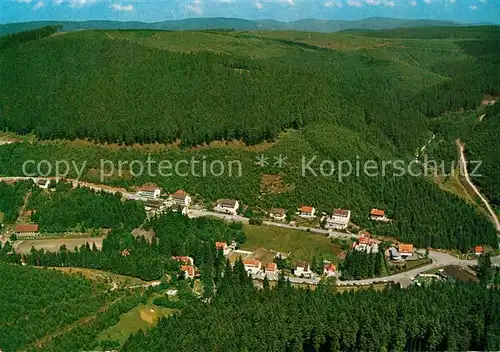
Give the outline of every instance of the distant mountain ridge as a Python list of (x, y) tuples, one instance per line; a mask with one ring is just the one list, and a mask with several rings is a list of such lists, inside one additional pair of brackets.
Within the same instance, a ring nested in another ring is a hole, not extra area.
[(292, 30), (326, 32), (333, 32), (356, 29), (374, 30), (428, 26), (466, 26), (471, 25), (452, 21), (430, 20), (414, 20), (393, 18), (373, 17), (355, 21), (339, 20), (327, 20), (305, 19), (288, 22), (282, 22), (274, 20), (249, 20), (234, 18), (196, 18), (148, 23), (135, 21), (126, 22), (101, 20), (83, 21), (38, 21), (4, 24), (0, 26), (0, 35), (5, 35), (49, 25), (62, 24), (62, 31), (71, 31), (83, 29), (145, 29), (168, 30), (193, 30), (216, 29), (255, 30)]

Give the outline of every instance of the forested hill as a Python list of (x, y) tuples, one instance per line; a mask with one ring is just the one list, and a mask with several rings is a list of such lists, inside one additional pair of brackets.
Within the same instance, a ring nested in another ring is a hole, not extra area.
[[(250, 145), (274, 138), (282, 129), (291, 128), (297, 129), (313, 123), (335, 124), (355, 131), (370, 130), (381, 132), (386, 140), (402, 150), (412, 153), (428, 135), (424, 118), (447, 110), (476, 107), (484, 92), (499, 92), (497, 76), (500, 40), (491, 37), (486, 29), (482, 38), (478, 40), (477, 28), (470, 28), (471, 40), (464, 34), (460, 40), (415, 40), (403, 38), (373, 38), (347, 34), (329, 34), (293, 32), (170, 32), (144, 31), (79, 31), (7, 46), (0, 49), (0, 128), (21, 133), (33, 132), (42, 139), (67, 138), (89, 138), (103, 142), (144, 143), (156, 141), (166, 143), (181, 140), (184, 146), (198, 145), (213, 140), (241, 139)], [(437, 37), (447, 30), (434, 29)], [(300, 41), (295, 38), (300, 35), (308, 35)]]
[(249, 20), (234, 18), (197, 18), (156, 22), (151, 23), (131, 21), (126, 22), (97, 20), (89, 21), (38, 21), (4, 24), (0, 26), (0, 35), (14, 33), (33, 29), (48, 25), (62, 25), (64, 31), (70, 31), (84, 29), (145, 29), (168, 30), (186, 30), (221, 29), (250, 30), (254, 29), (267, 30), (300, 30), (324, 32), (332, 32), (351, 29), (367, 29), (371, 30), (426, 26), (465, 26), (460, 23), (451, 21), (429, 20), (416, 20), (378, 17), (374, 17), (355, 21), (337, 20), (325, 20), (305, 19), (287, 22), (282, 22), (274, 20)]

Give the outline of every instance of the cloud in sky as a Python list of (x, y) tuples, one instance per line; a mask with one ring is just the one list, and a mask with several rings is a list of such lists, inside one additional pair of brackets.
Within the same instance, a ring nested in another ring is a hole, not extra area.
[(33, 10), (35, 11), (45, 6), (44, 2), (40, 1), (39, 1), (33, 6)]
[(499, 0), (348, 0), (164, 0), (160, 1), (154, 0), (0, 0), (2, 7), (0, 19), (2, 23), (31, 21), (52, 19), (53, 20), (122, 20), (125, 13), (129, 19), (148, 22), (197, 17), (234, 17), (248, 19), (273, 19), (283, 21), (290, 21), (305, 18), (355, 20), (372, 17), (423, 18), (452, 20), (467, 23), (487, 22), (500, 23), (496, 7)]
[(326, 1), (324, 4), (325, 7), (333, 7), (342, 8), (343, 6), (341, 1), (335, 0), (328, 0), (330, 1)]
[(130, 12), (134, 10), (134, 9), (133, 5), (129, 4), (130, 5), (123, 5), (116, 3), (114, 4), (110, 7), (116, 11), (123, 12)]
[(346, 2), (348, 6), (354, 7), (358, 7), (358, 8), (362, 6), (362, 2), (359, 0), (347, 0)]
[(185, 9), (189, 12), (193, 13), (199, 16), (203, 14), (203, 9), (201, 5), (201, 0), (196, 0), (191, 4), (186, 4)]
[(395, 2), (391, 0), (365, 0), (365, 3), (369, 5), (375, 6), (379, 6), (379, 5), (383, 6), (394, 7), (395, 6)]

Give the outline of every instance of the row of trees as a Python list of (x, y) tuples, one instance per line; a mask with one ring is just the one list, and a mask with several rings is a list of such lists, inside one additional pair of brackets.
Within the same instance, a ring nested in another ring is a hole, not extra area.
[(356, 279), (355, 280), (373, 277), (383, 276), (383, 273), (387, 273), (388, 269), (383, 250), (380, 250), (376, 253), (368, 253), (364, 251), (351, 250), (347, 253), (344, 263), (343, 261), (341, 266), (342, 274), (342, 278), (347, 280)]
[(226, 266), (223, 278), (217, 287), (217, 293), (210, 304), (199, 303), (183, 309), (182, 314), (174, 319), (162, 319), (156, 327), (145, 332), (140, 332), (129, 338), (124, 347), (123, 351), (163, 351), (167, 350), (188, 351), (197, 350), (222, 351), (305, 351), (408, 350), (419, 351), (450, 350), (498, 350), (500, 346), (500, 308), (498, 304), (500, 292), (496, 289), (487, 289), (480, 285), (438, 283), (423, 287), (415, 287), (405, 290), (394, 287), (381, 292), (370, 290), (352, 291), (339, 294), (332, 292), (333, 287), (322, 285), (313, 291), (292, 288), (287, 282), (280, 280), (273, 290), (265, 280), (263, 290), (256, 289), (240, 261), (232, 269)]

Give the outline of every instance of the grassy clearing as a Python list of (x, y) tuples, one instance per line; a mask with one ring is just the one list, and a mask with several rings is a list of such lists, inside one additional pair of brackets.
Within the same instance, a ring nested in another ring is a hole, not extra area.
[(142, 304), (125, 313), (120, 316), (120, 321), (115, 325), (102, 332), (97, 338), (98, 341), (109, 340), (118, 341), (121, 345), (126, 341), (130, 334), (135, 333), (141, 329), (146, 330), (157, 322), (159, 318), (169, 316), (173, 314), (175, 310), (169, 308), (161, 307), (152, 304), (153, 297), (146, 304)]
[(315, 234), (299, 230), (270, 226), (244, 225), (244, 229), (248, 240), (243, 244), (242, 249), (249, 250), (256, 250), (262, 248), (278, 251), (283, 253), (287, 253), (291, 252), (290, 255), (293, 259), (311, 261), (313, 256), (318, 256), (326, 254), (335, 254), (329, 238), (320, 234)]

